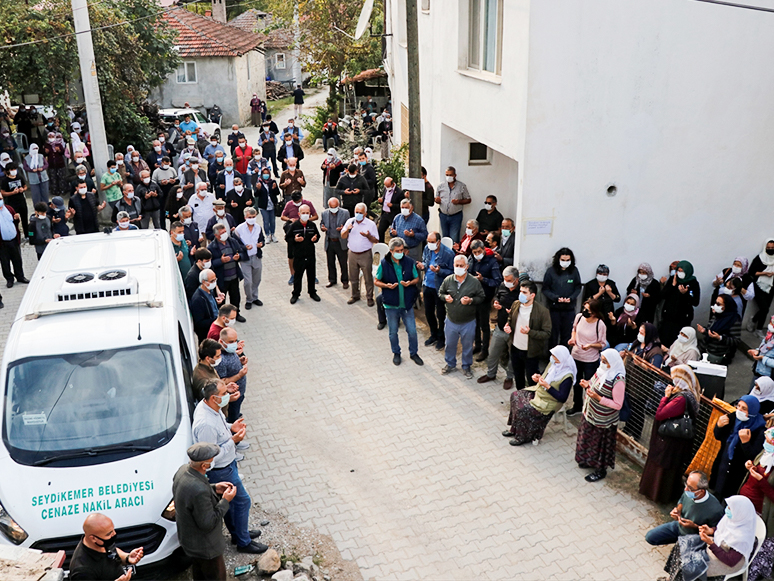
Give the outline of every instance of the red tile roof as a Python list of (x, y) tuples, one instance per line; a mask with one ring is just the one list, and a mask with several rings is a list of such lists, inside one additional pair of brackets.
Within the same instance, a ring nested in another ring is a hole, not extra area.
[[(263, 29), (271, 25), (273, 18), (271, 14), (255, 9), (249, 9), (227, 23), (229, 26), (233, 26), (245, 31), (263, 34)], [(288, 48), (292, 46), (294, 40), (292, 31), (287, 28), (277, 28), (266, 33), (267, 39), (264, 44), (264, 48), (278, 49), (279, 48)]]
[(164, 19), (170, 27), (177, 31), (178, 35), (176, 44), (180, 57), (220, 57), (241, 56), (250, 51), (259, 48), (266, 40), (266, 35), (245, 31), (235, 34), (233, 28), (216, 21), (210, 17), (203, 16), (182, 8), (172, 8), (163, 14)]
[(379, 78), (387, 77), (387, 73), (381, 69), (368, 69), (352, 77), (346, 77), (342, 83), (349, 84), (357, 82), (361, 82), (374, 79)]

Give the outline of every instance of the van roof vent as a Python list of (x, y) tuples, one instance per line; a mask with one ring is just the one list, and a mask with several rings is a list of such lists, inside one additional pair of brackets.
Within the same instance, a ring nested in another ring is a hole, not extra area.
[(57, 293), (57, 301), (61, 302), (68, 301), (76, 301), (112, 297), (135, 295), (138, 293), (138, 283), (126, 270), (118, 269), (112, 269), (96, 275), (91, 273), (79, 273), (67, 276), (64, 283)]

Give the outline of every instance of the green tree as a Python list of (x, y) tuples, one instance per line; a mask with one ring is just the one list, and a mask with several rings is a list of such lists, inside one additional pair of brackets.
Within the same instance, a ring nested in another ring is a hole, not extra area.
[[(93, 3), (89, 8), (91, 25), (94, 30), (92, 36), (108, 141), (120, 150), (131, 143), (142, 149), (146, 146), (155, 130), (148, 118), (146, 100), (151, 89), (163, 83), (167, 75), (176, 69), (179, 60), (173, 48), (175, 41), (174, 32), (166, 26), (160, 13), (162, 7), (154, 0), (107, 0)], [(80, 78), (80, 73), (76, 41), (74, 37), (53, 38), (62, 35), (70, 35), (74, 32), (70, 3), (65, 0), (53, 0), (45, 4), (31, 5), (24, 0), (7, 0), (4, 7), (8, 14), (0, 20), (0, 42), (6, 46), (38, 40), (49, 39), (44, 42), (7, 48), (0, 55), (0, 85), (13, 96), (34, 93), (39, 95), (41, 103), (53, 106), (64, 121), (66, 105), (78, 105), (72, 85)]]

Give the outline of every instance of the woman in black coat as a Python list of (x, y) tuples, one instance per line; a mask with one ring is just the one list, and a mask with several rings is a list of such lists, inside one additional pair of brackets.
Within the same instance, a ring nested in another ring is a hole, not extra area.
[(664, 301), (659, 332), (662, 344), (671, 345), (676, 339), (680, 331), (683, 327), (691, 325), (694, 314), (694, 308), (700, 303), (700, 286), (698, 281), (695, 277), (692, 264), (687, 261), (680, 261), (677, 265), (675, 275), (666, 281), (662, 294)]
[(647, 263), (640, 263), (637, 274), (631, 281), (627, 287), (627, 296), (630, 294), (636, 294), (640, 300), (639, 310), (635, 321), (639, 326), (647, 322), (654, 322), (657, 306), (661, 296), (661, 286), (658, 280), (654, 279), (654, 274), (651, 266)]

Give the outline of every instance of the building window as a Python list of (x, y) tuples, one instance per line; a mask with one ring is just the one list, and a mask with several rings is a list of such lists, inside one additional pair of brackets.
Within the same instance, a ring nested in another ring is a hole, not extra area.
[(469, 0), (468, 39), (468, 69), (483, 71), (499, 75), (501, 71), (502, 37), (502, 22), (503, 0)]
[(397, 29), (397, 39), (400, 46), (405, 47), (407, 46), (407, 27), (406, 4), (406, 0), (398, 0), (398, 19), (395, 24)]
[(177, 83), (197, 83), (197, 79), (196, 62), (184, 62), (179, 65), (177, 72)]
[(430, 0), (421, 0), (421, 10), (424, 12), (429, 12), (430, 10)]
[(484, 144), (476, 142), (471, 142), (469, 145), (469, 165), (487, 165), (491, 163), (491, 150)]
[(278, 69), (285, 69), (286, 67), (286, 55), (283, 53), (277, 53), (275, 56), (275, 68)]

